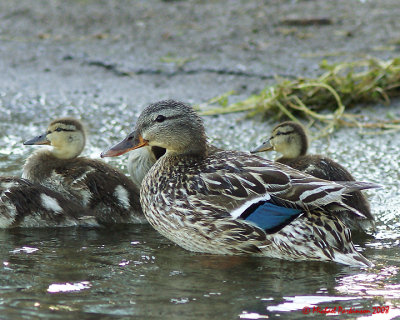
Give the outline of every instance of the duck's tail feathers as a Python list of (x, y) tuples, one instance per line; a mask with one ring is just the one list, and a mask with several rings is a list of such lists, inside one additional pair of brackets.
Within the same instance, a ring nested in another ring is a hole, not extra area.
[(351, 181), (335, 181), (335, 183), (339, 184), (345, 187), (345, 193), (348, 193), (361, 190), (376, 188), (382, 188), (382, 186), (374, 183), (369, 182)]

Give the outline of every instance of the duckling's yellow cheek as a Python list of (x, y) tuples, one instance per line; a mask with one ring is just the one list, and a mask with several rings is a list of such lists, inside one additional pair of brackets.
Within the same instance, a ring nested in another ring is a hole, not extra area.
[(56, 136), (51, 136), (49, 137), (48, 137), (51, 142), (51, 144), (52, 146), (57, 148), (62, 147), (65, 143), (64, 139), (61, 138)]
[(284, 141), (282, 140), (277, 143), (273, 145), (275, 151), (282, 153), (282, 151), (286, 150), (288, 148), (288, 144)]

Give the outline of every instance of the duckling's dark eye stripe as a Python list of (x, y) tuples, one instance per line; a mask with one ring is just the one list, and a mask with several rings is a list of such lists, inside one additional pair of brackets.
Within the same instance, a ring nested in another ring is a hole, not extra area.
[(52, 131), (48, 130), (46, 134), (50, 134), (55, 131), (59, 132), (63, 131), (68, 132), (73, 132), (76, 130), (70, 129), (58, 128)]
[(294, 133), (294, 131), (289, 131), (287, 132), (277, 132), (275, 136), (284, 135), (288, 135)]

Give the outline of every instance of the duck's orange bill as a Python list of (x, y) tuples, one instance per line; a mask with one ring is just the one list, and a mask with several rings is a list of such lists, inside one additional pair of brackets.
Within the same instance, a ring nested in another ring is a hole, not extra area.
[(100, 156), (103, 158), (106, 157), (113, 157), (121, 155), (131, 150), (137, 149), (142, 147), (148, 145), (148, 141), (144, 140), (142, 136), (138, 134), (137, 138), (130, 134), (123, 140), (117, 144), (102, 152)]

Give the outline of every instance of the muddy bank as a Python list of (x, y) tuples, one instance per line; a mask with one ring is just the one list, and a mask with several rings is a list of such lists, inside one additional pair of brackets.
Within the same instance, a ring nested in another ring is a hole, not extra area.
[(71, 1), (67, 4), (62, 1), (23, 1), (13, 2), (2, 0), (0, 4), (0, 50), (2, 71), (0, 75), (1, 91), (60, 96), (87, 95), (105, 102), (125, 101), (131, 104), (140, 105), (167, 97), (173, 97), (191, 102), (202, 102), (223, 92), (234, 89), (244, 96), (259, 90), (276, 75), (287, 76), (311, 76), (316, 72), (318, 64), (323, 58), (332, 61), (352, 60), (370, 55), (385, 58), (396, 56), (399, 51), (399, 21), (400, 7), (396, 0), (376, 1), (345, 0), (332, 2), (324, 1), (164, 1), (157, 0), (144, 1)]

